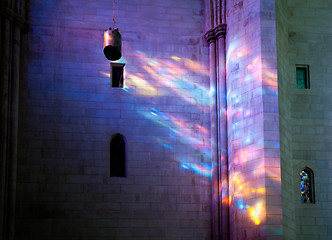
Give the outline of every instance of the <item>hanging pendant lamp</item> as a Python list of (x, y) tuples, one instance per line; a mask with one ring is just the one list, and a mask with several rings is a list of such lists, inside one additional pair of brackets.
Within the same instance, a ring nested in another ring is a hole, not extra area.
[(104, 36), (104, 54), (107, 59), (112, 61), (119, 60), (121, 57), (121, 35), (118, 30), (119, 29), (114, 29), (110, 28), (110, 29), (105, 31)]
[(113, 29), (109, 27), (109, 30), (105, 30), (104, 35), (104, 54), (107, 59), (113, 61), (119, 60), (121, 57), (121, 46), (122, 42), (121, 35), (119, 32), (118, 28), (114, 29), (115, 22), (115, 18), (114, 20), (115, 14), (115, 0), (113, 0)]

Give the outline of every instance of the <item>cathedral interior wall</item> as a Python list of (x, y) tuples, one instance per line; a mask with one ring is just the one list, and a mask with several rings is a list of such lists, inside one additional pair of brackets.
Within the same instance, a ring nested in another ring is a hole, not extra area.
[(282, 216), (281, 202), (279, 132), (277, 67), (275, 30), (275, 5), (269, 1), (226, 1), (226, 20), (227, 24), (226, 47), (228, 135), (229, 184), (230, 204), (230, 227), (231, 239), (282, 239)]
[[(210, 2), (219, 11), (219, 1), (186, 0), (182, 1), (144, 0), (115, 0), (115, 11), (111, 0), (91, 1), (53, 1), (29, 0), (28, 24), (24, 30), (22, 54), (23, 64), (20, 95), (15, 239), (22, 239), (173, 239), (211, 239), (211, 123), (211, 109), (208, 47), (202, 41), (202, 35), (212, 26), (208, 26)], [(332, 158), (331, 67), (332, 6), (325, 0), (308, 1), (226, 0), (226, 37), (225, 41), (227, 96), (227, 117), (229, 198), (220, 200), (230, 206), (230, 239), (329, 239), (332, 234), (331, 188)], [(103, 53), (103, 34), (106, 29), (113, 26), (113, 12), (116, 26), (122, 35), (122, 57), (117, 63), (124, 64), (124, 87), (112, 87), (111, 65)], [(121, 136), (125, 145), (125, 174), (121, 177), (111, 177), (111, 143), (115, 136)], [(304, 168), (312, 171), (312, 203), (302, 203), (301, 198), (300, 173)], [(306, 67), (309, 80), (306, 88), (297, 83), (297, 67)]]
[(293, 186), (293, 163), (291, 160), (291, 146), (292, 142), (291, 125), (291, 107), (289, 89), (288, 85), (289, 81), (289, 58), (288, 51), (289, 53), (288, 32), (288, 12), (287, 1), (276, 1), (276, 20), (277, 36), (278, 80), (278, 86), (280, 126), (280, 138), (281, 170), (282, 182), (281, 180), (282, 189), (283, 223), (283, 232), (285, 239), (295, 239), (295, 234), (296, 224), (295, 222), (294, 197), (293, 189), (288, 186)]
[[(156, 239), (210, 239), (210, 184), (211, 176), (208, 49), (201, 43), (204, 25), (203, 4), (200, 0), (189, 1), (161, 0), (115, 1), (115, 25), (122, 35), (122, 57), (119, 62), (125, 63), (125, 87), (112, 89), (110, 81), (110, 63), (103, 55), (103, 31), (112, 26), (113, 8), (112, 1), (51, 1), (31, 0), (29, 4), (29, 27), (27, 31), (27, 48), (24, 52), (25, 70), (21, 90), (17, 184), (16, 239)], [(126, 145), (126, 177), (110, 177), (110, 140), (115, 133), (124, 136)]]

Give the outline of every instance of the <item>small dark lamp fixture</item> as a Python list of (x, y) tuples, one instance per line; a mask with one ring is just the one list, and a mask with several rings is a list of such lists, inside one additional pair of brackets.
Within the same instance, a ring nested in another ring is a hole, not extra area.
[(104, 35), (104, 54), (107, 59), (113, 61), (119, 60), (121, 57), (121, 35), (118, 30), (118, 28), (112, 30), (112, 28), (109, 28), (109, 30), (105, 30)]

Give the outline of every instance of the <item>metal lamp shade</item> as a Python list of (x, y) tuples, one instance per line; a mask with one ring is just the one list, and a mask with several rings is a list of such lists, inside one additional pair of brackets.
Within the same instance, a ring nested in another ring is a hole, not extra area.
[(113, 31), (110, 27), (110, 29), (105, 31), (104, 36), (104, 54), (107, 59), (112, 61), (119, 60), (121, 57), (121, 35), (118, 30), (119, 29), (113, 29)]

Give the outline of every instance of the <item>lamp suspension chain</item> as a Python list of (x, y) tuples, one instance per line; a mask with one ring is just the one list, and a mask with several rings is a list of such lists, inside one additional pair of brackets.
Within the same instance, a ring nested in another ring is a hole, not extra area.
[(113, 0), (113, 30), (115, 26), (115, 0)]
[(113, 0), (113, 28), (114, 29), (110, 28), (104, 32), (104, 54), (107, 59), (112, 61), (116, 61), (120, 59), (122, 54), (121, 53), (121, 47), (122, 43), (121, 36), (118, 29), (115, 29), (115, 0)]

